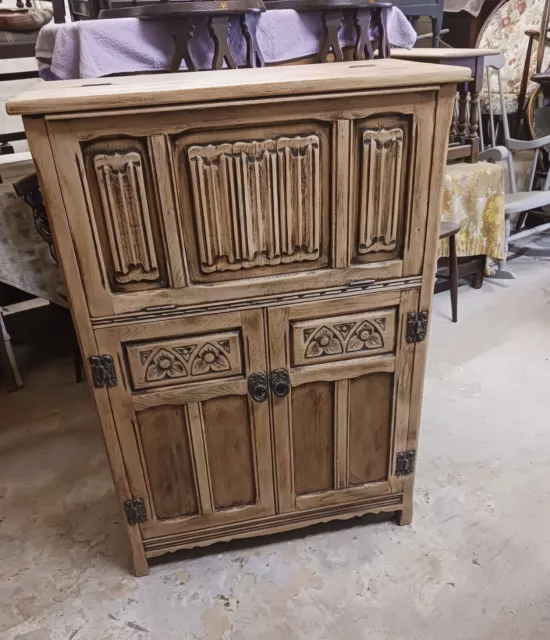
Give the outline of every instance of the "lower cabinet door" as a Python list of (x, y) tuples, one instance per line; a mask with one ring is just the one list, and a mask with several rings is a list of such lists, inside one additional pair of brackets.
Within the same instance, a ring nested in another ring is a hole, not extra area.
[(405, 337), (407, 312), (417, 310), (417, 291), (409, 291), (363, 295), (272, 309), (268, 310), (269, 324), (271, 386), (274, 426), (277, 478), (277, 507), (279, 512), (335, 506), (402, 492), (403, 480), (395, 474), (395, 456), (406, 449), (409, 413), (410, 387), (415, 344), (407, 344)]
[[(266, 355), (262, 310), (212, 315), (100, 329), (95, 332), (102, 353), (113, 355), (118, 383), (109, 390), (117, 430), (133, 497), (144, 499), (148, 519), (140, 525), (143, 538), (151, 538), (246, 520), (274, 513), (269, 405), (265, 383)], [(249, 392), (249, 378), (255, 383)]]

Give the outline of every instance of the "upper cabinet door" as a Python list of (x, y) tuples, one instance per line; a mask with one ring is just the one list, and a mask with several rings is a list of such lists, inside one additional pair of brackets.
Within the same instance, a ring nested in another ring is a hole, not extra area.
[(403, 489), (403, 480), (395, 472), (395, 456), (407, 448), (410, 389), (415, 344), (406, 344), (405, 333), (408, 312), (417, 310), (417, 290), (403, 292), (377, 294), (269, 309), (269, 326), (271, 383), (277, 475), (277, 505), (280, 512), (343, 507), (364, 502), (386, 506), (399, 503), (399, 494)]
[(397, 265), (402, 277), (418, 276), (422, 270), (429, 196), (429, 182), (432, 162), (434, 109), (433, 98), (425, 94), (399, 95), (400, 103), (395, 103), (395, 97), (380, 99), (383, 109), (372, 109), (370, 114), (355, 118), (351, 124), (350, 215), (348, 233), (348, 265), (372, 265), (386, 261), (394, 270)]
[(305, 122), (298, 124), (286, 124), (222, 131), (210, 130), (205, 132), (185, 134), (173, 140), (181, 209), (184, 213), (183, 222), (190, 278), (192, 283), (212, 283), (320, 269), (330, 264), (330, 133), (328, 124)]
[(324, 289), (344, 290), (355, 282), (416, 276), (421, 273), (424, 249), (434, 126), (434, 89), (409, 93), (314, 97), (305, 105), (288, 99), (254, 104), (195, 107), (119, 115), (51, 121), (48, 126), (69, 222), (92, 318), (127, 313), (153, 314), (160, 307), (186, 307), (276, 294), (285, 295)]

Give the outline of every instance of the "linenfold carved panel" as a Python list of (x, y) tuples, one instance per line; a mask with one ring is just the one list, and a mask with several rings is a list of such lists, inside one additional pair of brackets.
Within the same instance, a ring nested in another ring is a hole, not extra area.
[(395, 310), (383, 310), (371, 312), (303, 321), (292, 323), (293, 366), (311, 365), (326, 361), (343, 360), (380, 354), (395, 351)]
[(135, 150), (124, 153), (100, 154), (93, 156), (93, 163), (100, 195), (105, 225), (112, 256), (115, 281), (122, 284), (144, 281), (155, 281), (159, 279), (159, 266), (153, 236), (152, 224), (142, 158)]
[(144, 343), (124, 345), (133, 389), (138, 390), (206, 380), (238, 375), (242, 373), (241, 343), (239, 330), (211, 335), (195, 336)]
[(233, 271), (266, 265), (274, 265), (317, 260), (320, 254), (321, 234), (321, 198), (320, 139), (317, 134), (245, 142), (231, 142), (214, 145), (194, 145), (188, 148), (187, 154), (191, 169), (191, 183), (201, 271), (206, 274), (218, 271)]
[(362, 151), (360, 181), (359, 225), (358, 252), (362, 254), (380, 251), (392, 251), (396, 248), (398, 223), (400, 210), (401, 182), (402, 176), (402, 161), (404, 141), (403, 130), (399, 128), (385, 129), (365, 129), (362, 133)]

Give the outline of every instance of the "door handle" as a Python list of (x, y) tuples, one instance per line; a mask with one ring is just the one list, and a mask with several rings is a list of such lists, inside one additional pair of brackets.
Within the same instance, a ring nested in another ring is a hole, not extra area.
[(262, 373), (252, 373), (248, 379), (248, 392), (254, 401), (260, 403), (268, 399), (268, 383), (267, 376)]
[(281, 398), (287, 396), (290, 391), (291, 386), (289, 374), (287, 370), (283, 369), (278, 369), (271, 372), (270, 381), (271, 390), (274, 395)]

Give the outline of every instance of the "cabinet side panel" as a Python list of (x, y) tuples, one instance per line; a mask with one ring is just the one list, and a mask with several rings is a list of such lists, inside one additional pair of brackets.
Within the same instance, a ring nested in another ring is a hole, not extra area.
[(183, 406), (161, 406), (138, 412), (139, 433), (153, 501), (157, 518), (164, 519), (198, 513), (198, 498), (194, 480), (187, 423)]
[(211, 399), (202, 403), (203, 420), (206, 438), (206, 445), (215, 509), (220, 509), (256, 503), (256, 487), (251, 428), (247, 397), (234, 395)]
[(292, 390), (292, 411), (294, 462), (294, 477), (295, 491), (297, 495), (334, 488), (334, 437), (333, 433), (334, 425), (334, 383), (328, 382), (315, 382), (301, 385)]
[(390, 443), (393, 384), (393, 373), (374, 373), (350, 380), (349, 387), (349, 482), (350, 486), (385, 480), (388, 476), (388, 467)]

